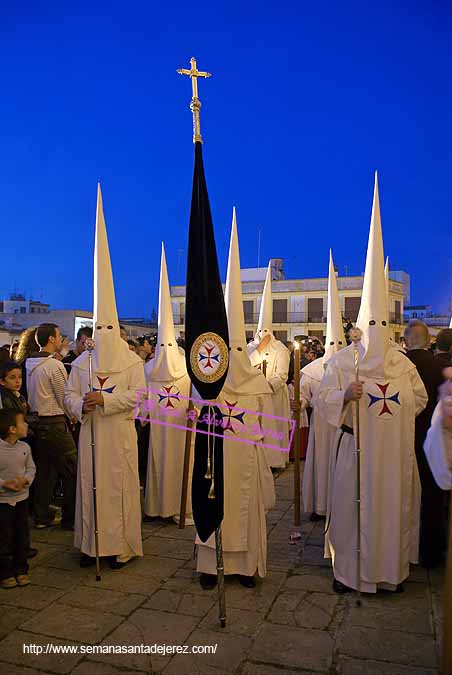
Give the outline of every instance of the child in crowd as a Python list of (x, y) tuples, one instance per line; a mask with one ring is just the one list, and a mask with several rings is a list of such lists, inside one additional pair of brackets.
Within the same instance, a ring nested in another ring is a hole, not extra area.
[(30, 545), (30, 541), (28, 517), (28, 506), (29, 486), (35, 477), (35, 465), (32, 458), (30, 446), (21, 439), (27, 436), (28, 426), (25, 421), (23, 412), (7, 408), (0, 410), (0, 587), (6, 589), (29, 584), (27, 555)]
[(28, 411), (28, 407), (26, 399), (20, 392), (22, 385), (22, 370), (19, 364), (13, 361), (8, 361), (0, 365), (0, 387), (1, 407), (4, 408), (14, 409), (27, 415)]

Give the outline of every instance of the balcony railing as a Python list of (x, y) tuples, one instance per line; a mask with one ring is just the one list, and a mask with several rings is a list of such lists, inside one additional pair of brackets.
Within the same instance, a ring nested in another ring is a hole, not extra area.
[[(273, 312), (273, 325), (292, 324), (326, 324), (326, 315), (306, 312)], [(258, 324), (259, 314), (253, 314), (245, 313), (245, 324), (255, 326)], [(400, 325), (404, 322), (401, 314), (392, 313), (390, 316), (390, 324)], [(175, 316), (175, 325), (184, 325), (185, 321), (185, 317), (181, 316)], [(347, 317), (350, 321), (355, 322), (358, 316), (355, 315)]]

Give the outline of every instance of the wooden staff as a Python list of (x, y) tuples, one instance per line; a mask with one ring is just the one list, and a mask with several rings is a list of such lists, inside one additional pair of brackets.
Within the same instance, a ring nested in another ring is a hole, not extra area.
[[(96, 563), (96, 581), (101, 581), (100, 566), (99, 543), (98, 517), (97, 500), (96, 467), (95, 463), (96, 455), (95, 432), (94, 416), (94, 410), (90, 415), (91, 447), (92, 473), (93, 510), (94, 520), (95, 549)], [(88, 350), (89, 360), (89, 391), (93, 392), (92, 354), (95, 347), (95, 342), (92, 338), (88, 338), (85, 343), (86, 349)]]
[(191, 448), (193, 434), (196, 430), (193, 432), (194, 423), (190, 414), (195, 409), (192, 400), (192, 383), (190, 383), (189, 396), (189, 403), (187, 411), (187, 427), (185, 441), (184, 461), (182, 483), (179, 523), (179, 529), (185, 529), (185, 524), (186, 512), (188, 488), (189, 470), (190, 466)]
[[(357, 577), (357, 590), (358, 592), (357, 605), (361, 606), (361, 460), (360, 437), (360, 416), (359, 412), (360, 404), (360, 400), (355, 400), (356, 412), (355, 448), (356, 456), (356, 522), (357, 530), (356, 553), (357, 556), (356, 561), (357, 567), (356, 571)], [(354, 345), (354, 366), (355, 382), (360, 383), (359, 372), (359, 358), (358, 343), (360, 342), (362, 334), (359, 328), (355, 328), (349, 333)]]
[(267, 369), (267, 361), (264, 359), (262, 362), (262, 372), (265, 377), (266, 377)]
[(300, 345), (296, 340), (294, 344), (294, 408), (295, 428), (293, 437), (294, 451), (294, 526), (299, 527), (301, 523), (301, 505), (300, 482)]

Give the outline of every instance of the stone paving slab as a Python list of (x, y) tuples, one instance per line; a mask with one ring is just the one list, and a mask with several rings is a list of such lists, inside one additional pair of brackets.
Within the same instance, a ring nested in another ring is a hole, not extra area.
[(74, 607), (89, 608), (95, 608), (96, 612), (117, 614), (121, 616), (127, 616), (140, 606), (145, 601), (142, 595), (121, 592), (110, 590), (82, 586), (64, 596), (64, 603)]
[(0, 605), (0, 639), (4, 637), (9, 633), (35, 614), (32, 610), (23, 608), (5, 605)]
[[(138, 609), (103, 640), (101, 644), (108, 645), (150, 645), (154, 644), (163, 645), (183, 645), (198, 622), (198, 618), (154, 610)], [(91, 660), (100, 661), (112, 665), (133, 668), (131, 669), (160, 672), (169, 662), (172, 656), (138, 654), (126, 654), (122, 655), (112, 654), (91, 655)]]
[(120, 669), (107, 664), (87, 660), (79, 665), (72, 671), (73, 675), (148, 675), (145, 671), (141, 671)]
[[(32, 531), (33, 543), (40, 552), (31, 562), (31, 586), (0, 592), (0, 671), (14, 675), (60, 675), (115, 675), (123, 672), (136, 675), (228, 675), (314, 675), (437, 675), (442, 627), (444, 569), (428, 571), (413, 565), (403, 594), (388, 593), (362, 597), (362, 607), (357, 608), (355, 595), (338, 596), (333, 593), (331, 561), (323, 559), (323, 523), (309, 522), (309, 514), (303, 514), (300, 530), (303, 538), (295, 545), (289, 545), (289, 534), (293, 532), (292, 467), (277, 478), (277, 508), (269, 514), (268, 576), (253, 589), (243, 588), (233, 576), (226, 579), (227, 627), (221, 630), (218, 619), (217, 590), (202, 591), (193, 555), (194, 527), (181, 530), (172, 522), (156, 521), (142, 523), (145, 557), (131, 561), (121, 570), (113, 571), (102, 561), (102, 581), (96, 582), (94, 568), (80, 569), (79, 552), (72, 547), (72, 534), (55, 527), (40, 531)], [(23, 643), (64, 645), (85, 644), (119, 645), (166, 644), (217, 645), (216, 654), (147, 655), (143, 654), (71, 654), (23, 655)]]
[(75, 607), (62, 603), (55, 603), (50, 607), (36, 614), (21, 625), (24, 630), (51, 637), (54, 636), (62, 639), (75, 640), (79, 642), (93, 644), (98, 642), (122, 622), (121, 617), (113, 614), (99, 611), (95, 609), (90, 609)]
[(337, 671), (339, 675), (436, 675), (437, 670), (423, 668), (419, 668), (415, 666), (404, 666), (399, 664), (389, 663), (367, 660), (358, 660), (341, 657), (339, 660)]
[(13, 630), (9, 635), (0, 642), (0, 657), (2, 661), (13, 664), (17, 666), (26, 666), (32, 668), (36, 668), (41, 671), (62, 674), (70, 673), (82, 658), (80, 654), (24, 654), (23, 647), (24, 644), (43, 646), (45, 648), (47, 644), (51, 643), (54, 645), (76, 645), (69, 639), (61, 640), (55, 637), (49, 638), (45, 636), (27, 632), (20, 630)]
[(421, 666), (433, 668), (437, 667), (436, 647), (433, 637), (404, 632), (352, 626), (345, 631), (340, 640), (339, 651), (344, 654), (364, 659), (372, 659), (382, 661), (387, 661), (412, 666)]
[(266, 623), (256, 639), (250, 653), (250, 659), (287, 667), (311, 670), (315, 672), (327, 672), (332, 665), (334, 640), (331, 635), (326, 631), (304, 629), (300, 630), (295, 628)]
[(44, 586), (40, 586), (32, 584), (25, 587), (17, 587), (2, 591), (1, 599), (3, 604), (38, 611), (43, 609), (64, 595), (65, 591), (51, 588)]

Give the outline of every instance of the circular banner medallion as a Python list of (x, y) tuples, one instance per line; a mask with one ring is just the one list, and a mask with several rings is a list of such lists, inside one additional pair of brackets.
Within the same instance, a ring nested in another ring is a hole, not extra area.
[(223, 376), (227, 369), (229, 356), (227, 346), (223, 339), (217, 334), (212, 332), (207, 332), (198, 336), (192, 346), (190, 353), (190, 363), (193, 373), (199, 381), (207, 383), (217, 381)]

